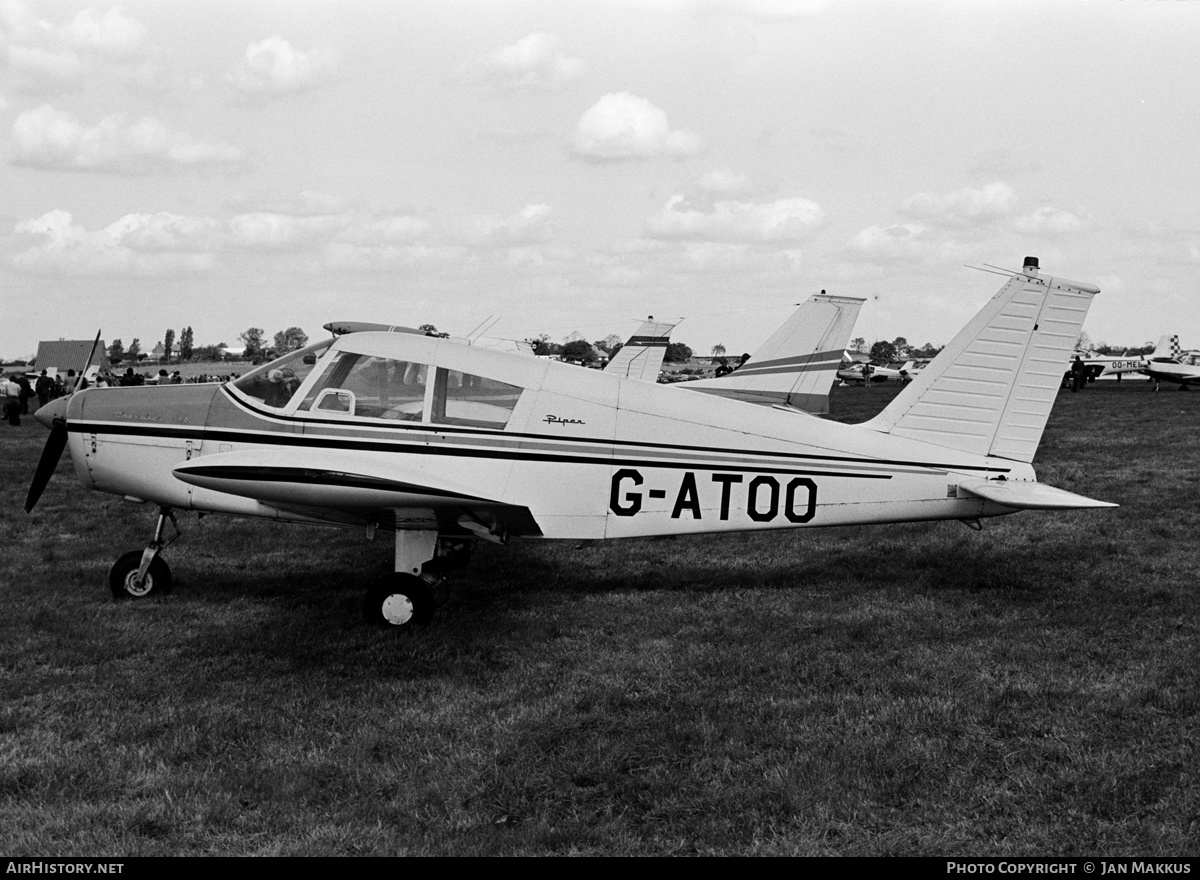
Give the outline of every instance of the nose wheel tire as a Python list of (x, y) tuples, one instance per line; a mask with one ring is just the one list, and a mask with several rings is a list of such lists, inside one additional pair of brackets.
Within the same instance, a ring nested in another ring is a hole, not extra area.
[(434, 605), (432, 592), (423, 579), (405, 574), (392, 574), (382, 578), (368, 589), (364, 597), (363, 612), (367, 622), (386, 627), (409, 627), (426, 625), (432, 620)]
[(109, 580), (110, 589), (115, 599), (139, 599), (154, 596), (164, 596), (170, 592), (173, 582), (172, 576), (168, 565), (160, 556), (155, 556), (141, 582), (137, 581), (137, 574), (141, 564), (143, 551), (135, 550), (124, 554), (117, 560), (110, 571)]

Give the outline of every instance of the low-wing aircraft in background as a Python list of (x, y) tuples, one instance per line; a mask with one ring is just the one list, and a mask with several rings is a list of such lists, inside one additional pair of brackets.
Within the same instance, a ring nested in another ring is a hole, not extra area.
[(66, 447), (85, 487), (158, 506), (153, 540), (117, 559), (108, 578), (115, 597), (142, 597), (168, 592), (173, 579), (160, 551), (177, 536), (176, 509), (395, 533), (394, 570), (365, 590), (364, 611), (370, 620), (397, 626), (431, 619), (434, 586), (447, 570), (462, 563), (474, 542), (530, 538), (579, 540), (936, 520), (976, 521), (1025, 509), (1068, 509), (1115, 506), (1040, 484), (1031, 464), (1071, 351), (1097, 287), (1040, 275), (1035, 258), (1027, 258), (1024, 270), (1010, 273), (1002, 288), (924, 371), (871, 420), (857, 426), (811, 418), (785, 408), (765, 407), (415, 333), (363, 331), (311, 344), (222, 385), (93, 388), (54, 401), (35, 415), (51, 430), (25, 503), (32, 512)]
[(1088, 382), (1102, 377), (1119, 376), (1129, 373), (1141, 373), (1145, 371), (1146, 363), (1145, 356), (1135, 353), (1127, 353), (1121, 356), (1107, 356), (1077, 349), (1071, 356), (1066, 367), (1066, 372), (1069, 376), (1075, 357), (1079, 357), (1085, 365), (1085, 371)]
[[(836, 377), (845, 383), (858, 384), (863, 384), (869, 379), (873, 384), (888, 381), (911, 381), (920, 371), (915, 361), (909, 360), (896, 367), (853, 363), (837, 371)], [(869, 366), (869, 372), (863, 373), (863, 366)]]
[(1188, 386), (1200, 384), (1200, 352), (1181, 350), (1178, 335), (1164, 335), (1160, 339), (1154, 351), (1145, 357), (1144, 372), (1157, 382), (1178, 383), (1180, 391), (1187, 390)]
[(679, 387), (742, 401), (772, 406), (786, 406), (813, 414), (829, 413), (829, 393), (863, 301), (859, 298), (827, 295), (823, 292), (812, 296), (737, 370), (721, 377), (685, 383)]
[(670, 342), (670, 334), (678, 322), (656, 321), (651, 315), (639, 327), (604, 367), (604, 371), (612, 375), (652, 382), (657, 382), (665, 355)]

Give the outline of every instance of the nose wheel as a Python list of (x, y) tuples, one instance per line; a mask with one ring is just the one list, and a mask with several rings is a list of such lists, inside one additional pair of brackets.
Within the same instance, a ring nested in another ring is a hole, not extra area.
[(124, 554), (117, 560), (110, 571), (109, 580), (110, 589), (115, 599), (139, 599), (154, 596), (163, 596), (170, 592), (173, 580), (168, 564), (160, 557), (156, 555), (151, 561), (144, 575), (139, 578), (139, 571), (142, 565), (143, 551), (134, 550)]
[[(145, 550), (128, 552), (120, 556), (110, 571), (109, 580), (110, 589), (115, 599), (139, 599), (154, 596), (163, 596), (170, 592), (173, 582), (169, 567), (159, 554), (168, 545), (181, 536), (174, 513), (170, 508), (161, 507), (153, 539)], [(176, 533), (170, 537), (164, 537), (164, 527), (169, 520)]]

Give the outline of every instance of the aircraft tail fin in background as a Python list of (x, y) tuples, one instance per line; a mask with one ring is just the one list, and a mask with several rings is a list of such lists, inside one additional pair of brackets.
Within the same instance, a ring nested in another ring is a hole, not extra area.
[(1182, 352), (1178, 335), (1163, 335), (1152, 353), (1146, 357), (1149, 359), (1158, 360), (1168, 359), (1175, 361), (1181, 360)]
[(670, 341), (670, 334), (678, 322), (655, 321), (653, 317), (648, 317), (605, 366), (605, 371), (623, 377), (640, 379), (651, 382), (656, 382)]
[(828, 396), (863, 301), (859, 298), (817, 294), (810, 297), (753, 355), (749, 361), (732, 373), (718, 378), (687, 383), (679, 387), (764, 405), (789, 405), (813, 414), (823, 414), (829, 411)]
[(1039, 275), (1036, 258), (1027, 257), (1022, 272), (1014, 274), (995, 296), (891, 404), (864, 426), (883, 432), (981, 455), (991, 455), (1028, 463), (1034, 456), (1063, 377), (1064, 366), (1074, 349), (1097, 286)]

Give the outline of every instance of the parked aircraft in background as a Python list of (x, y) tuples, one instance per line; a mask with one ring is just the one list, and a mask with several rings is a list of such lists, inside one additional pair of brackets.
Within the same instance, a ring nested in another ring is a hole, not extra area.
[(1091, 381), (1103, 377), (1119, 376), (1129, 373), (1140, 373), (1144, 371), (1146, 364), (1146, 357), (1137, 353), (1128, 353), (1121, 356), (1112, 356), (1100, 355), (1093, 352), (1076, 350), (1072, 355), (1067, 365), (1066, 370), (1069, 375), (1075, 356), (1079, 356), (1085, 365), (1087, 379)]
[[(870, 364), (853, 363), (838, 370), (836, 374), (837, 378), (846, 383), (863, 384), (869, 379), (873, 384), (888, 381), (911, 381), (923, 369), (913, 360), (909, 360), (899, 365), (877, 366)], [(864, 374), (863, 366), (869, 367), (869, 373)]]
[(1036, 260), (1029, 257), (965, 328), (878, 416), (858, 426), (800, 416), (789, 409), (762, 406), (410, 332), (351, 332), (301, 348), (224, 385), (177, 385), (86, 389), (53, 402), (35, 414), (51, 430), (24, 506), (32, 512), (67, 447), (83, 486), (158, 507), (154, 536), (145, 548), (118, 557), (108, 577), (113, 596), (133, 598), (167, 593), (173, 580), (161, 551), (177, 536), (176, 509), (359, 529), (368, 536), (394, 531), (394, 570), (366, 589), (363, 608), (370, 621), (399, 626), (431, 619), (433, 586), (481, 540), (503, 543), (515, 538), (597, 539), (935, 520), (977, 521), (1023, 509), (1068, 509), (1115, 506), (1038, 483), (1031, 464), (1058, 389), (1062, 361), (1070, 354), (1097, 287), (1040, 275)]
[(828, 398), (846, 345), (864, 299), (828, 295), (823, 292), (812, 296), (741, 366), (732, 373), (716, 378), (690, 382), (680, 386), (687, 389), (757, 404), (786, 406), (815, 414), (829, 413)]
[(604, 367), (604, 371), (612, 375), (652, 382), (657, 382), (665, 355), (670, 342), (670, 334), (678, 322), (657, 321), (650, 315)]
[(1159, 341), (1154, 351), (1146, 357), (1144, 372), (1158, 383), (1163, 381), (1180, 385), (1180, 390), (1186, 390), (1189, 385), (1200, 384), (1200, 351), (1182, 351), (1177, 335), (1164, 335)]

